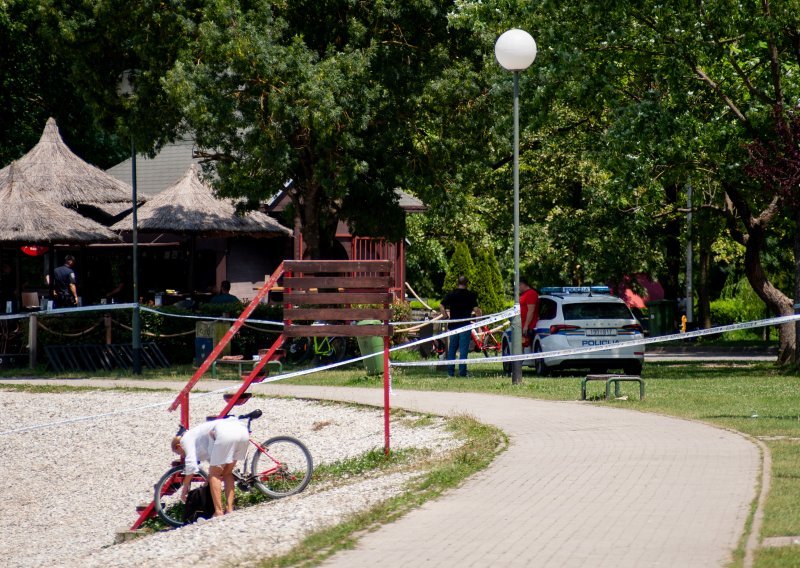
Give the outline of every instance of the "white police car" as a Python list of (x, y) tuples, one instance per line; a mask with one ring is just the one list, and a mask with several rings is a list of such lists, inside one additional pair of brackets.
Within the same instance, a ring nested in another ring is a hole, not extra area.
[[(558, 356), (523, 361), (523, 365), (535, 367), (536, 373), (543, 376), (556, 369), (577, 368), (587, 368), (594, 373), (604, 373), (611, 369), (620, 369), (626, 374), (641, 375), (644, 357), (644, 345), (624, 347), (625, 342), (643, 338), (642, 327), (623, 300), (611, 295), (607, 286), (580, 287), (541, 288), (539, 300), (539, 316), (532, 344), (524, 348), (524, 352), (552, 352), (594, 346), (619, 344), (620, 348), (592, 352), (584, 354)], [(510, 353), (511, 340), (509, 331), (503, 338), (503, 354)], [(503, 363), (505, 372), (510, 372), (511, 363)]]

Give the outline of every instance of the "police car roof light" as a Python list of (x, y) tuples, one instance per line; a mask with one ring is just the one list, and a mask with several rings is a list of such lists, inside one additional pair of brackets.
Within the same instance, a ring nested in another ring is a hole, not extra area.
[(598, 286), (573, 286), (551, 287), (544, 287), (539, 290), (540, 293), (545, 294), (610, 294), (611, 292), (608, 286)]

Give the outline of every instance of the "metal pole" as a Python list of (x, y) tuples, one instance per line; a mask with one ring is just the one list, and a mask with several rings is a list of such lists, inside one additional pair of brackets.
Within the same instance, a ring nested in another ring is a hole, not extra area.
[(132, 315), (132, 370), (135, 375), (140, 375), (142, 372), (141, 359), (141, 333), (139, 299), (138, 249), (138, 208), (136, 162), (136, 150), (134, 138), (132, 134), (131, 140), (132, 197), (132, 242), (133, 302), (135, 303)]
[(692, 233), (692, 186), (690, 182), (687, 187), (687, 237), (686, 260), (686, 314), (687, 324), (693, 323), (693, 260)]
[[(518, 310), (520, 306), (520, 297), (519, 234), (519, 72), (514, 70), (513, 77), (514, 92), (513, 111), (514, 132), (513, 151), (513, 163), (514, 237), (514, 303)], [(512, 355), (518, 355), (522, 354), (521, 323), (521, 318), (518, 312), (512, 319)], [(512, 361), (512, 384), (520, 384), (522, 379), (522, 361)]]

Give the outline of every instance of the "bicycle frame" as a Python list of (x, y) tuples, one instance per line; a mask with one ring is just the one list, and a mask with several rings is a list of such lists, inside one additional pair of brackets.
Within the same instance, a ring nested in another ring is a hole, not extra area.
[(472, 339), (476, 346), (476, 350), (481, 352), (492, 351), (499, 352), (501, 349), (501, 343), (497, 339), (488, 326), (482, 326), (481, 328), (472, 330), (471, 335)]
[(313, 339), (313, 354), (316, 356), (329, 356), (335, 352), (332, 346), (330, 337), (324, 337), (320, 338), (315, 336)]
[[(257, 442), (251, 437), (249, 440), (252, 445), (256, 447), (256, 452), (259, 452), (270, 458), (274, 466), (273, 468), (263, 471), (260, 475), (268, 475), (273, 473), (279, 469), (282, 464), (273, 458), (261, 444)], [(248, 452), (243, 464), (242, 467), (243, 472), (249, 471), (252, 460), (255, 453)], [(241, 473), (237, 476), (239, 481), (245, 481), (249, 482), (253, 480), (255, 476), (253, 474)], [(236, 476), (238, 469), (234, 473)]]

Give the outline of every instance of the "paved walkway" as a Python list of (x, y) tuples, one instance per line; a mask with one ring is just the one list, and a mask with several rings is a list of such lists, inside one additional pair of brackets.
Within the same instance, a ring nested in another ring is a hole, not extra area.
[[(739, 435), (689, 421), (575, 402), (549, 402), (479, 394), (396, 391), (391, 399), (393, 406), (427, 412), (469, 415), (503, 429), (510, 436), (510, 446), (491, 466), (438, 500), (429, 502), (397, 521), (363, 536), (354, 550), (339, 553), (324, 565), (332, 567), (461, 567), (493, 565), (507, 567), (709, 567), (726, 565), (739, 541), (754, 493), (760, 466), (759, 448)], [(352, 401), (382, 406), (382, 394), (379, 390), (306, 387), (271, 384), (260, 387), (264, 393)], [(218, 385), (203, 380), (202, 387), (212, 389)], [(76, 385), (106, 382), (69, 381)], [(147, 386), (165, 386), (150, 381)]]

